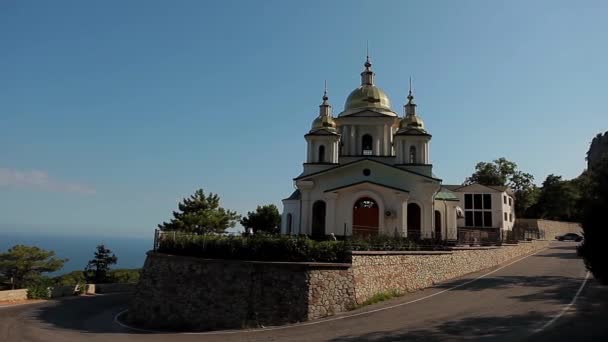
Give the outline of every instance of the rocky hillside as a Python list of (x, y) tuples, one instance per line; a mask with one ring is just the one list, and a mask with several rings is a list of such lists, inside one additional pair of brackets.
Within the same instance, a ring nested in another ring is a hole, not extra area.
[(594, 137), (592, 141), (589, 149), (587, 153), (588, 168), (590, 168), (601, 159), (604, 157), (608, 157), (608, 131), (603, 134), (599, 133), (596, 137)]

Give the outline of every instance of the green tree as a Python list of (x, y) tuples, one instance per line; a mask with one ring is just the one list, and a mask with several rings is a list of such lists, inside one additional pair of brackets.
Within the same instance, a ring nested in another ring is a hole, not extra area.
[(480, 162), (476, 164), (474, 173), (464, 181), (464, 185), (476, 183), (491, 186), (509, 186), (514, 192), (516, 217), (522, 217), (526, 216), (526, 210), (535, 204), (539, 194), (538, 188), (534, 185), (534, 177), (530, 174), (518, 170), (517, 164), (502, 157), (490, 162)]
[(573, 221), (579, 218), (578, 209), (577, 211), (580, 196), (580, 192), (575, 182), (563, 180), (561, 176), (549, 174), (543, 183), (538, 200), (538, 205), (537, 209), (540, 217), (549, 219)]
[(55, 258), (55, 252), (42, 249), (34, 246), (16, 245), (11, 248), (6, 252), (0, 254), (0, 275), (9, 281), (12, 289), (19, 288), (23, 288), (34, 282), (40, 278), (42, 273), (53, 272), (62, 268), (67, 259), (61, 259)]
[(608, 231), (606, 228), (606, 212), (608, 212), (608, 158), (603, 158), (592, 165), (587, 173), (588, 179), (583, 194), (583, 204), (582, 224), (584, 235), (584, 240), (579, 249), (579, 253), (583, 258), (588, 269), (593, 273), (594, 277), (603, 284), (608, 284), (608, 250), (605, 246), (606, 241), (608, 241)]
[(254, 233), (263, 232), (274, 234), (278, 234), (280, 231), (280, 226), (281, 218), (277, 207), (272, 204), (268, 204), (270, 205), (258, 206), (255, 212), (248, 212), (247, 216), (241, 219), (240, 223), (243, 227), (252, 229)]
[(218, 195), (212, 193), (205, 195), (203, 189), (199, 189), (189, 198), (185, 198), (178, 206), (179, 212), (173, 211), (173, 217), (170, 222), (164, 222), (158, 226), (161, 230), (168, 231), (180, 231), (200, 234), (217, 233), (223, 233), (227, 228), (234, 227), (240, 217), (236, 212), (225, 209), (219, 206), (220, 199)]
[(117, 257), (108, 249), (102, 244), (97, 246), (94, 258), (90, 260), (85, 268), (84, 273), (85, 277), (88, 282), (99, 283), (105, 283), (109, 281), (108, 274), (110, 270), (110, 266), (117, 263)]

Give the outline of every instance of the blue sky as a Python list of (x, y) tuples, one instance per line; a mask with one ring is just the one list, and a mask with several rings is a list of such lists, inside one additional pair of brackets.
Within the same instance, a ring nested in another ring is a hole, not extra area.
[(401, 113), (410, 74), (413, 78), (418, 109), (432, 135), (431, 155), (435, 173), (447, 183), (459, 183), (473, 171), (475, 163), (505, 156), (536, 177), (538, 184), (551, 172), (572, 179), (585, 168), (584, 155), (594, 134), (608, 129), (606, 106), (608, 4), (604, 1), (226, 1), (27, 1), (5, 0), (0, 2), (0, 231), (27, 230), (135, 235), (148, 234), (160, 221), (168, 219), (178, 200), (200, 188), (221, 194), (223, 206), (245, 213), (259, 204), (274, 203), (289, 195), (306, 153), (304, 136), (317, 113), (326, 78), (335, 114), (341, 110), (347, 94), (358, 85), (367, 40), (378, 85), (390, 95), (394, 111)]

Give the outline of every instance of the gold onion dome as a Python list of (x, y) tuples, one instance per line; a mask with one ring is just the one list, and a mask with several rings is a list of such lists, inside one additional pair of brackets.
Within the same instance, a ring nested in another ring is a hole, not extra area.
[(322, 104), (319, 107), (319, 116), (313, 121), (310, 133), (324, 129), (332, 132), (336, 132), (336, 124), (331, 114), (331, 106), (328, 101), (327, 90), (324, 91)]
[(345, 103), (344, 110), (340, 115), (341, 116), (348, 115), (358, 111), (357, 110), (369, 108), (392, 116), (396, 116), (390, 107), (390, 101), (386, 93), (378, 87), (374, 85), (374, 73), (371, 69), (372, 65), (368, 56), (364, 65), (365, 69), (361, 74), (361, 86), (352, 91), (347, 98)]
[(400, 122), (400, 130), (412, 129), (416, 129), (421, 131), (426, 132), (424, 128), (424, 123), (420, 116), (416, 115), (416, 109), (417, 105), (413, 102), (414, 96), (412, 95), (411, 84), (411, 78), (410, 81), (410, 88), (409, 93), (407, 97), (408, 101), (404, 106), (405, 114), (404, 118)]

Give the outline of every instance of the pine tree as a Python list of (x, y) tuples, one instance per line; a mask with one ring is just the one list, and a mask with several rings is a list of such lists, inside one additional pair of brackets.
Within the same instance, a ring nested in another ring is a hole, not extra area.
[(178, 206), (179, 211), (173, 211), (173, 217), (170, 222), (164, 222), (157, 227), (164, 231), (180, 231), (200, 234), (219, 233), (224, 232), (227, 228), (234, 227), (240, 217), (236, 212), (225, 209), (219, 206), (220, 199), (218, 195), (212, 193), (205, 195), (203, 190), (199, 189), (191, 196), (183, 200)]
[(243, 227), (252, 229), (254, 233), (263, 232), (271, 234), (278, 234), (280, 231), (281, 218), (278, 209), (275, 205), (271, 204), (270, 205), (258, 206), (255, 212), (248, 212), (247, 216), (241, 219), (240, 223)]
[(94, 255), (94, 259), (90, 260), (87, 265), (84, 271), (86, 280), (89, 282), (98, 283), (105, 283), (109, 281), (108, 277), (108, 273), (110, 269), (110, 265), (113, 265), (117, 263), (117, 257), (108, 249), (102, 244), (96, 247), (96, 251)]

